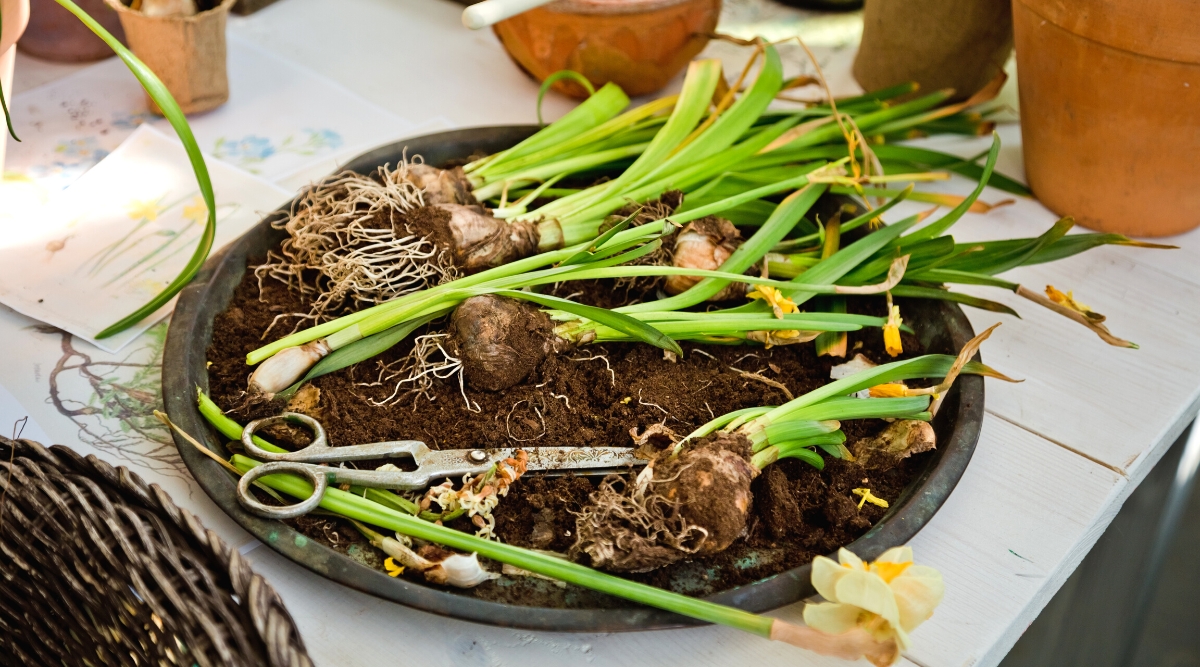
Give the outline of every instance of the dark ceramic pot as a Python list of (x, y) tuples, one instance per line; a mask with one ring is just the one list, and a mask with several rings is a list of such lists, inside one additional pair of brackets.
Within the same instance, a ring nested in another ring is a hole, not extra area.
[[(240, 525), (279, 553), (325, 577), (367, 593), (430, 612), (489, 624), (553, 631), (604, 632), (669, 628), (699, 623), (685, 617), (571, 587), (563, 591), (548, 584), (538, 596), (540, 606), (524, 605), (519, 600), (502, 603), (475, 598), (471, 593), (391, 577), (310, 539), (281, 522), (261, 519), (244, 511), (235, 499), (235, 480), (215, 463), (179, 439), (180, 455), (205, 492)], [(260, 256), (280, 242), (285, 233), (271, 228), (267, 219), (211, 260), (180, 297), (168, 333), (164, 358), (163, 385), (167, 413), (184, 431), (196, 435), (209, 448), (220, 452), (222, 441), (196, 410), (196, 387), (207, 389), (206, 350), (211, 340), (214, 317), (227, 306), (246, 269), (247, 257)], [(908, 542), (942, 506), (964, 472), (976, 445), (983, 418), (983, 379), (969, 375), (958, 380), (934, 422), (939, 445), (922, 470), (881, 521), (848, 547), (861, 557), (872, 560), (887, 549)], [(481, 151), (491, 153), (511, 146), (537, 129), (529, 126), (463, 129), (406, 140), (378, 148), (351, 161), (346, 167), (365, 174), (384, 164), (396, 164), (404, 155), (422, 155), (427, 163), (438, 165)], [(710, 595), (706, 599), (756, 612), (777, 608), (814, 595), (809, 564), (752, 583)], [(954, 354), (974, 335), (970, 323), (958, 307), (945, 302), (915, 301), (905, 304), (906, 319), (916, 323), (916, 333), (927, 351)], [(672, 584), (679, 591), (703, 592), (704, 571)]]

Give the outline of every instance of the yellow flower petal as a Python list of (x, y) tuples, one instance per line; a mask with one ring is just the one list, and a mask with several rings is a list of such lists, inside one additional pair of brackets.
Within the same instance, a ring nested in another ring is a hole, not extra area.
[(875, 398), (881, 398), (904, 397), (908, 395), (908, 389), (904, 384), (898, 383), (889, 383), (874, 386), (869, 389), (869, 396)]
[(785, 313), (793, 313), (798, 312), (798, 308), (794, 301), (784, 296), (780, 290), (776, 288), (768, 286), (757, 286), (754, 290), (748, 293), (747, 297), (751, 299), (762, 299), (771, 306), (776, 318), (782, 319)]
[(880, 616), (894, 628), (899, 627), (899, 611), (895, 595), (886, 582), (875, 573), (850, 569), (838, 582), (836, 588), (837, 602), (853, 605)]
[(910, 563), (913, 562), (913, 553), (912, 548), (906, 545), (888, 549), (873, 562), (877, 564), (882, 561), (885, 562), (902, 563), (906, 562)]
[(809, 604), (804, 608), (803, 615), (804, 621), (809, 627), (828, 634), (837, 635), (850, 631), (856, 627), (862, 610), (852, 605), (830, 602), (826, 603)]
[(885, 582), (890, 584), (893, 580), (902, 575), (908, 569), (912, 566), (912, 562), (906, 563), (881, 562), (877, 561), (871, 565), (871, 570), (882, 578)]
[(874, 505), (884, 508), (888, 507), (887, 501), (878, 497), (871, 493), (870, 489), (862, 488), (857, 488), (852, 490), (852, 493), (861, 497), (861, 500), (858, 505), (859, 509), (861, 509), (865, 503), (869, 502)]
[(1051, 285), (1047, 285), (1045, 291), (1048, 298), (1055, 303), (1079, 313), (1092, 320), (1099, 322), (1103, 322), (1106, 318), (1102, 315), (1094, 311), (1088, 306), (1074, 299), (1072, 290), (1065, 293), (1065, 294)]
[(895, 305), (891, 305), (889, 309), (889, 313), (887, 321), (883, 328), (883, 333), (886, 353), (893, 357), (897, 356), (903, 352), (903, 348), (899, 328), (903, 322), (900, 316), (899, 306)]
[(397, 577), (404, 572), (405, 568), (403, 566), (397, 565), (392, 557), (388, 557), (384, 562), (385, 569), (390, 577)]
[(845, 548), (840, 548), (838, 554), (839, 560), (842, 565), (858, 569), (865, 570), (867, 566), (857, 555)]
[(944, 595), (944, 583), (940, 573), (932, 568), (920, 566), (911, 566), (906, 572), (892, 580), (890, 584), (895, 596), (899, 614), (899, 626), (909, 633), (931, 616)]
[(836, 591), (837, 583), (849, 570), (826, 557), (820, 556), (813, 560), (811, 581), (818, 594), (832, 602), (837, 602)]

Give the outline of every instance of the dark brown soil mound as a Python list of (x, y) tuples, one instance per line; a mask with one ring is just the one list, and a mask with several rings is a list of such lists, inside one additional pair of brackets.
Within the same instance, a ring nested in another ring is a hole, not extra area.
[[(467, 387), (465, 401), (457, 380), (435, 381), (426, 397), (409, 397), (397, 404), (377, 406), (396, 391), (393, 383), (376, 384), (382, 365), (402, 359), (412, 348), (411, 338), (378, 358), (315, 380), (320, 393), (315, 407), (335, 446), (408, 438), (422, 439), (433, 449), (515, 445), (576, 446), (631, 444), (630, 429), (662, 424), (682, 435), (725, 411), (786, 402), (785, 392), (745, 374), (754, 373), (781, 383), (797, 396), (829, 382), (829, 367), (843, 360), (816, 356), (812, 343), (774, 348), (682, 344), (686, 354), (675, 363), (664, 359), (662, 350), (639, 344), (593, 345), (548, 356), (530, 376), (505, 391), (493, 393)], [(622, 576), (686, 593), (704, 595), (754, 581), (806, 563), (856, 539), (886, 512), (870, 503), (859, 509), (852, 488), (867, 487), (878, 497), (894, 501), (923, 465), (925, 455), (917, 455), (888, 471), (865, 471), (855, 464), (829, 458), (824, 472), (795, 460), (779, 461), (756, 478), (751, 487), (754, 497), (744, 535), (723, 552), (689, 559), (647, 573)], [(265, 342), (260, 337), (278, 313), (305, 311), (304, 299), (281, 284), (264, 278), (261, 291), (250, 271), (225, 312), (217, 316), (209, 358), (210, 395), (225, 410), (242, 406), (248, 376), (245, 355)], [(565, 552), (575, 540), (575, 517), (595, 489), (596, 478), (529, 474), (517, 482), (495, 511), (497, 536), (512, 544)], [(494, 581), (462, 594), (523, 605), (594, 607), (621, 603), (571, 587), (567, 593), (543, 580), (518, 577)], [(305, 534), (369, 564), (381, 565), (370, 546), (347, 523), (310, 516), (295, 523)], [(652, 296), (615, 290), (610, 283), (563, 284), (556, 294), (607, 307)], [(849, 333), (849, 348), (881, 363), (890, 360), (883, 351), (881, 332), (877, 329)], [(843, 422), (849, 445), (882, 429), (882, 421)], [(883, 299), (856, 299), (850, 309), (883, 316)], [(279, 410), (280, 405), (261, 405), (236, 416), (243, 421)], [(921, 353), (917, 339), (904, 335), (906, 356)], [(449, 525), (470, 532), (475, 527), (461, 518)]]

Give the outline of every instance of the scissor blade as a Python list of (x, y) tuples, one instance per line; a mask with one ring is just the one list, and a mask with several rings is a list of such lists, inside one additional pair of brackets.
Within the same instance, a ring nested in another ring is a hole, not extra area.
[(616, 468), (645, 465), (647, 461), (634, 456), (632, 448), (622, 447), (540, 447), (524, 449), (529, 454), (528, 469), (535, 470), (575, 470), (605, 468)]

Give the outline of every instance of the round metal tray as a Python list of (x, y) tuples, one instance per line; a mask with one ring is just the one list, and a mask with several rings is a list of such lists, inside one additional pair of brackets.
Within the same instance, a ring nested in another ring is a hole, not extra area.
[[(368, 593), (425, 611), (488, 624), (552, 631), (604, 632), (655, 629), (699, 624), (695, 621), (675, 614), (596, 594), (581, 606), (577, 594), (571, 608), (526, 606), (487, 601), (467, 593), (388, 576), (302, 535), (284, 523), (259, 518), (244, 511), (235, 498), (236, 483), (229, 473), (176, 436), (182, 459), (208, 495), (240, 525), (282, 555), (327, 578)], [(215, 451), (222, 451), (220, 440), (196, 409), (196, 386), (207, 390), (206, 351), (211, 341), (214, 317), (227, 306), (246, 269), (247, 257), (260, 256), (280, 242), (285, 232), (272, 229), (268, 222), (278, 211), (210, 260), (198, 276), (181, 294), (169, 328), (164, 355), (163, 385), (166, 408), (174, 422)], [(890, 547), (906, 543), (941, 507), (961, 477), (973, 453), (982, 424), (984, 395), (982, 377), (960, 377), (934, 422), (939, 444), (924, 468), (880, 522), (848, 547), (860, 556), (871, 560)], [(440, 165), (481, 151), (491, 153), (514, 145), (537, 129), (528, 125), (458, 130), (409, 139), (378, 148), (353, 160), (345, 167), (365, 174), (384, 164), (396, 165), (404, 155), (421, 155), (428, 164)], [(814, 595), (809, 564), (751, 583), (706, 597), (710, 600), (756, 612), (773, 609)], [(926, 351), (955, 354), (974, 334), (960, 307), (946, 302), (911, 301), (904, 307)]]

